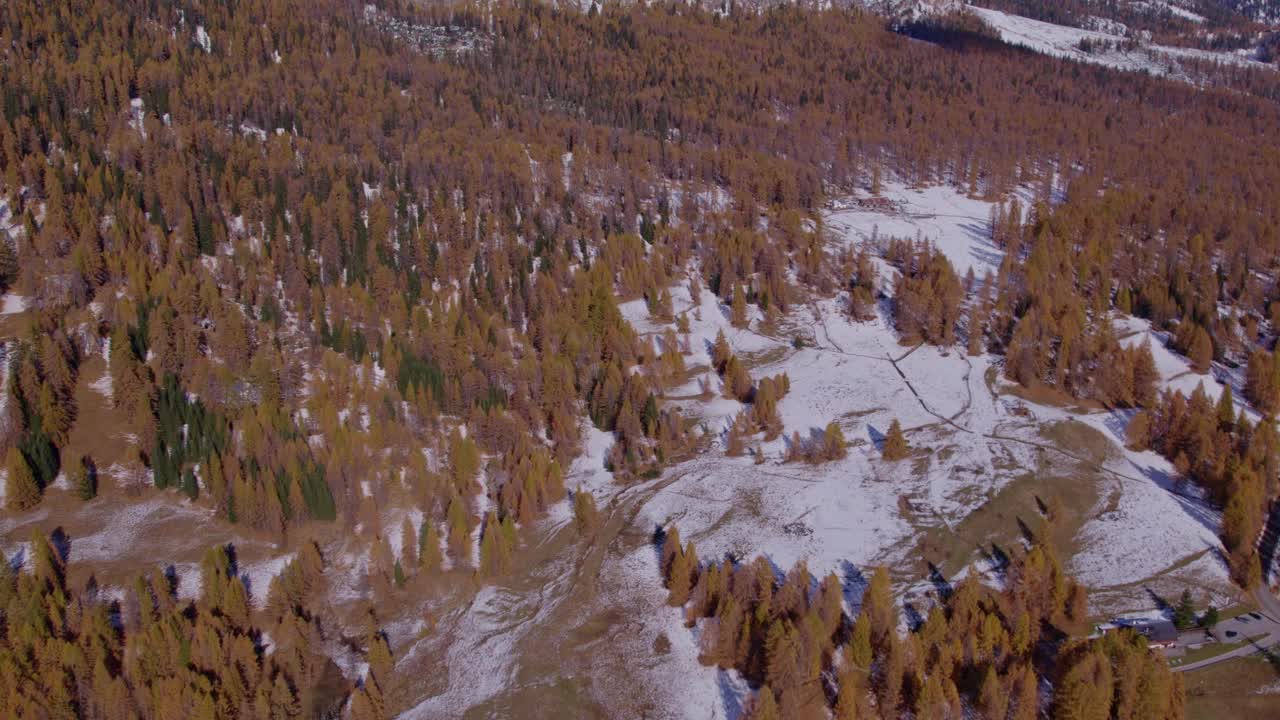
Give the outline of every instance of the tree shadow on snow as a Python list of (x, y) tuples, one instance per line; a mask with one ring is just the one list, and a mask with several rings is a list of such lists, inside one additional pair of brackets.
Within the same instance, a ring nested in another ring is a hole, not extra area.
[(733, 682), (730, 672), (722, 669), (717, 672), (717, 685), (725, 712), (726, 720), (739, 720), (744, 714), (746, 697), (743, 697), (738, 688)]
[(660, 567), (661, 561), (662, 549), (666, 541), (668, 533), (661, 525), (656, 525), (652, 534), (651, 543), (656, 560)]
[(17, 548), (12, 556), (8, 558), (9, 565), (12, 573), (16, 574), (21, 572), (26, 562), (27, 551), (25, 546), (21, 546)]
[(938, 566), (931, 561), (927, 562), (928, 570), (928, 579), (941, 599), (945, 600), (950, 597), (954, 590), (952, 583), (946, 577)]
[(902, 605), (903, 609), (903, 615), (909, 629), (914, 632), (920, 628), (925, 621), (925, 616), (916, 608), (914, 603), (905, 601)]
[(989, 551), (984, 547), (980, 547), (979, 550), (983, 556), (991, 565), (991, 571), (1002, 578), (1010, 563), (1010, 557), (1006, 551), (993, 541)]
[(869, 438), (876, 450), (882, 452), (885, 441), (887, 436), (868, 423), (866, 426)]
[[(964, 232), (970, 243), (969, 253), (972, 258), (989, 267), (999, 267), (1003, 259), (1003, 251), (991, 241), (990, 235), (991, 231), (990, 224), (986, 222), (967, 222), (959, 224), (960, 229)], [(981, 281), (981, 275), (977, 279)], [(979, 274), (975, 270), (975, 275)]]
[(1157, 593), (1154, 589), (1144, 584), (1143, 588), (1157, 608), (1163, 615), (1171, 617), (1173, 609), (1171, 604), (1162, 596)]
[(1170, 495), (1186, 515), (1197, 522), (1216, 537), (1220, 531), (1219, 520), (1209, 505), (1207, 501), (1187, 495), (1180, 487), (1187, 481), (1175, 477), (1165, 471), (1150, 465), (1144, 467), (1134, 462), (1129, 463), (1144, 476)]
[(840, 562), (839, 571), (844, 598), (849, 607), (851, 616), (856, 617), (860, 611), (862, 599), (869, 583), (869, 578), (858, 568), (849, 561), (845, 560)]
[(1137, 409), (1122, 409), (1109, 411), (1104, 420), (1104, 425), (1117, 441), (1119, 441), (1122, 445), (1127, 444), (1127, 428), (1133, 416), (1137, 413)]
[(60, 526), (53, 530), (49, 537), (50, 543), (59, 557), (64, 566), (69, 562), (71, 547), (71, 540), (63, 528)]

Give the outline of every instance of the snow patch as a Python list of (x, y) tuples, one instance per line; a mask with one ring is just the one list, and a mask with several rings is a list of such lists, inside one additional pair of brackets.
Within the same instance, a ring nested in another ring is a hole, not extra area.
[(212, 52), (212, 43), (209, 35), (203, 26), (197, 26), (195, 33), (195, 42), (208, 54)]
[(29, 308), (29, 298), (24, 296), (13, 293), (4, 294), (3, 300), (3, 304), (0, 308), (0, 315), (12, 315), (24, 312)]

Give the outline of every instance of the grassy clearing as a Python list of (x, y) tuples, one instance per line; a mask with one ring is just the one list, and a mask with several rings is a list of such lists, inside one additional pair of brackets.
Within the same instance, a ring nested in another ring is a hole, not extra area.
[(1079, 422), (1064, 421), (1050, 424), (1040, 430), (1041, 436), (1052, 444), (1077, 456), (1087, 459), (1096, 464), (1103, 464), (1113, 453), (1113, 445), (1101, 432), (1094, 428)]
[[(1073, 412), (1083, 413), (1101, 409), (1101, 405), (1093, 401), (1076, 399), (1058, 389), (1045, 385), (1039, 385), (1028, 387), (1010, 384), (1002, 387), (1000, 392), (1014, 396), (1035, 404), (1063, 408)], [(986, 379), (990, 384), (995, 379), (993, 375), (988, 375)]]
[(1170, 667), (1178, 667), (1219, 656), (1238, 649), (1251, 642), (1260, 640), (1268, 636), (1265, 633), (1249, 637), (1237, 642), (1226, 643), (1220, 642), (1207, 644), (1198, 649), (1189, 651), (1180, 657), (1174, 658), (1169, 661)]
[(779, 363), (788, 357), (794, 350), (789, 346), (776, 346), (761, 351), (753, 352), (747, 352), (739, 354), (740, 360), (744, 363), (748, 370), (752, 370), (773, 365)]
[(1255, 718), (1280, 717), (1280, 693), (1259, 691), (1280, 682), (1280, 668), (1259, 656), (1231, 659), (1202, 669), (1188, 672), (1184, 676), (1187, 692), (1186, 717), (1190, 720), (1217, 720), (1223, 718)]
[[(91, 384), (100, 380), (107, 371), (106, 363), (100, 355), (93, 355), (82, 362), (74, 397), (77, 414), (77, 419), (70, 434), (69, 441), (62, 453), (64, 470), (70, 467), (83, 455), (89, 455), (95, 462), (101, 473), (115, 464), (124, 462), (128, 443), (124, 436), (132, 428), (128, 419), (111, 407), (111, 402), (100, 392), (92, 388)], [(101, 478), (102, 483), (112, 482), (104, 473)]]
[[(961, 570), (978, 555), (990, 558), (1008, 552), (1029, 535), (1047, 532), (1065, 558), (1078, 551), (1075, 537), (1099, 501), (1099, 474), (1088, 468), (1053, 462), (1053, 458), (1042, 457), (1039, 467), (1030, 473), (1015, 464), (1006, 469), (1021, 472), (1016, 478), (994, 493), (983, 477), (975, 479), (974, 494), (986, 493), (985, 502), (967, 517), (950, 527), (930, 515), (906, 514), (907, 518), (920, 532), (916, 556), (937, 567), (947, 578)], [(1045, 430), (1046, 439), (1076, 455), (1099, 462), (1108, 453), (1106, 439), (1091, 428), (1077, 423), (1057, 423)], [(1047, 512), (1055, 506), (1060, 514), (1053, 523), (1048, 522)]]

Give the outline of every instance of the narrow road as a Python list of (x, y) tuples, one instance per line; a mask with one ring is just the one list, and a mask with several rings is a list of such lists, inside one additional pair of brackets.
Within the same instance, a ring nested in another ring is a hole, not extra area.
[(1280, 623), (1280, 600), (1265, 587), (1260, 587), (1254, 591), (1253, 595), (1259, 606), (1260, 612), (1274, 622)]
[(1203, 660), (1170, 669), (1174, 672), (1183, 672), (1192, 671), (1235, 658), (1251, 655), (1273, 647), (1280, 643), (1280, 632), (1275, 632), (1259, 641), (1252, 641), (1248, 644), (1229, 652)]

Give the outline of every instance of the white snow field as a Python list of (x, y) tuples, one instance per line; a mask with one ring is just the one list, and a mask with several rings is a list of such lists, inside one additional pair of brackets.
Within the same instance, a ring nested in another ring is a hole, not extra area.
[[(882, 240), (891, 237), (914, 239), (918, 236), (931, 241), (947, 256), (958, 274), (963, 278), (970, 268), (980, 280), (988, 269), (994, 274), (999, 266), (1002, 253), (990, 240), (989, 219), (994, 203), (969, 197), (946, 185), (912, 187), (898, 181), (886, 181), (882, 185), (878, 203), (872, 204), (865, 201), (847, 201), (839, 203), (827, 216), (826, 223), (830, 229), (850, 240), (868, 241), (875, 235)], [(897, 207), (897, 211), (885, 212), (887, 206)]]
[[(1043, 54), (1130, 71), (1148, 72), (1181, 80), (1190, 80), (1178, 61), (1185, 60), (1200, 60), (1265, 69), (1273, 68), (1246, 55), (1169, 46), (1141, 44), (1130, 52), (1122, 49), (1126, 39), (1120, 35), (1053, 24), (991, 9), (969, 6), (970, 10), (998, 32), (1002, 40)], [(1080, 47), (1081, 41), (1088, 41), (1098, 46), (1090, 53)]]
[(1189, 397), (1198, 387), (1202, 387), (1208, 398), (1217, 401), (1228, 384), (1232, 386), (1233, 399), (1238, 413), (1243, 408), (1252, 422), (1257, 422), (1262, 416), (1244, 401), (1243, 382), (1244, 368), (1230, 369), (1216, 362), (1205, 375), (1193, 371), (1189, 359), (1168, 347), (1171, 340), (1170, 333), (1152, 328), (1149, 321), (1131, 316), (1117, 316), (1113, 322), (1121, 345), (1128, 347), (1148, 343), (1160, 375), (1160, 388), (1179, 391)]

